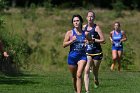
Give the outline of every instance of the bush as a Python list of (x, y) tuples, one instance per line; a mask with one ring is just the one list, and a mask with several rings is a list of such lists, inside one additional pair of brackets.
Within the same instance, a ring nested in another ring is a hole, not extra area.
[[(124, 49), (121, 61), (122, 65), (122, 68), (125, 70), (129, 69), (128, 66), (133, 65), (134, 65), (134, 63), (135, 55), (136, 55), (133, 49), (128, 42), (126, 42), (122, 45), (124, 45)], [(110, 67), (112, 63), (112, 59), (111, 48), (111, 44), (106, 44), (103, 48), (104, 56), (104, 58), (103, 56), (105, 63), (103, 67), (102, 65), (102, 69), (106, 69), (106, 67)]]
[(136, 53), (135, 54), (134, 49), (131, 48), (130, 44), (126, 42), (124, 45), (124, 50), (122, 58), (122, 68), (126, 70), (130, 68), (127, 67), (130, 65), (134, 65), (134, 61)]
[(3, 9), (7, 7), (8, 1), (6, 0), (0, 0), (0, 12), (4, 10)]
[(125, 6), (121, 0), (117, 0), (116, 3), (114, 3), (112, 4), (113, 8), (115, 11), (116, 12), (115, 17), (122, 17), (123, 16), (122, 11), (124, 8), (125, 10)]
[(13, 30), (9, 31), (7, 30), (4, 23), (5, 23), (4, 18), (0, 17), (0, 31), (1, 35), (0, 33), (0, 38), (3, 43), (4, 47), (4, 51), (7, 51), (10, 57), (11, 60), (12, 58), (12, 62), (19, 66), (22, 66), (25, 61), (27, 61), (28, 58), (31, 52), (31, 49), (28, 45), (27, 41), (17, 34), (14, 33), (14, 28), (12, 27), (11, 29)]

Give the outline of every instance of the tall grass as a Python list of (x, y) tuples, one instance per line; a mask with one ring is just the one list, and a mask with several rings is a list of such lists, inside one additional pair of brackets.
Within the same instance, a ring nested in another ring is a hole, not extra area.
[[(67, 9), (61, 10), (63, 9), (57, 9), (53, 8), (53, 9), (37, 8), (35, 6), (31, 6), (31, 8), (19, 9), (11, 9), (6, 12), (3, 16), (5, 17), (7, 30), (12, 31), (13, 29), (14, 33), (16, 33), (25, 39), (32, 50), (33, 50), (32, 54), (28, 57), (28, 61), (26, 62), (25, 67), (26, 68), (31, 70), (36, 69), (39, 71), (42, 70), (47, 71), (45, 70), (62, 69), (66, 69), (67, 67), (67, 62), (66, 64), (67, 59), (67, 55), (69, 50), (69, 48), (63, 48), (62, 45), (63, 39), (66, 32), (66, 31), (71, 29), (72, 27), (71, 18), (73, 14), (77, 14), (77, 13), (83, 16), (84, 20), (84, 24), (86, 24), (86, 14), (87, 10), (82, 8), (78, 9)], [(128, 51), (125, 52), (134, 52), (135, 55), (127, 53), (126, 55), (130, 55), (134, 59), (130, 61), (134, 64), (127, 67), (130, 69), (135, 70), (140, 70), (139, 67), (140, 63), (139, 62), (140, 53), (139, 55), (139, 47), (135, 47), (140, 45), (139, 41), (139, 36), (140, 30), (139, 32), (140, 26), (139, 17), (140, 13), (137, 11), (122, 11), (124, 15), (123, 17), (119, 18), (117, 18), (113, 15), (116, 13), (112, 10), (110, 10), (94, 9), (94, 10), (96, 14), (96, 18), (95, 22), (101, 26), (103, 32), (104, 32), (106, 40), (106, 44), (102, 45), (104, 54), (104, 58), (101, 66), (102, 70), (107, 69), (112, 61), (111, 58), (111, 45), (109, 39), (109, 33), (112, 29), (112, 23), (117, 20), (121, 22), (122, 28), (125, 32), (126, 30), (126, 34), (128, 37), (128, 43), (126, 43), (124, 49)], [(128, 60), (130, 59), (129, 57)]]

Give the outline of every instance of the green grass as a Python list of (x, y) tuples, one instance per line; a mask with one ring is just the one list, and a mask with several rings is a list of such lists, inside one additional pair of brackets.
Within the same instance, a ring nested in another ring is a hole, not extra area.
[[(58, 71), (54, 72), (46, 72), (43, 74), (26, 74), (16, 77), (1, 76), (0, 79), (0, 93), (73, 93), (73, 88), (71, 80), (71, 76), (69, 72), (67, 71)], [(100, 82), (100, 86), (98, 89), (94, 89), (93, 86), (93, 75), (91, 75), (90, 91), (92, 91), (89, 93), (139, 93), (140, 89), (139, 90), (140, 82), (140, 73), (138, 72), (134, 72), (122, 71), (121, 73), (115, 72), (106, 71), (104, 72), (101, 71), (99, 74), (100, 76), (99, 80)], [(83, 92), (81, 93), (84, 93), (84, 85), (83, 88)]]
[[(15, 8), (11, 8), (8, 12), (1, 16), (5, 18), (5, 25), (7, 30), (12, 33), (18, 33), (22, 37), (28, 41), (28, 45), (35, 51), (29, 56), (28, 61), (24, 63), (24, 68), (39, 74), (27, 74), (16, 77), (10, 77), (2, 75), (0, 77), (0, 93), (73, 93), (73, 89), (71, 80), (71, 76), (68, 70), (64, 70), (67, 68), (67, 56), (69, 48), (64, 49), (62, 46), (63, 39), (66, 31), (72, 29), (71, 19), (72, 15), (77, 13), (83, 16), (84, 20), (86, 24), (86, 20), (85, 18), (87, 10), (83, 8), (79, 9), (59, 9), (45, 10), (44, 8), (28, 9), (27, 10)], [(90, 87), (91, 93), (139, 93), (140, 89), (139, 90), (140, 82), (140, 72), (134, 72), (122, 71), (121, 73), (108, 71), (110, 65), (108, 64), (111, 60), (111, 45), (109, 39), (109, 33), (112, 29), (112, 23), (115, 21), (120, 21), (122, 25), (122, 29), (126, 32), (128, 39), (127, 43), (131, 46), (125, 46), (124, 49), (131, 47), (136, 54), (131, 56), (134, 56), (133, 65), (130, 65), (128, 69), (133, 70), (140, 70), (140, 61), (139, 63), (140, 56), (139, 52), (140, 42), (139, 33), (140, 35), (140, 13), (137, 11), (124, 11), (124, 16), (120, 18), (115, 18), (114, 15), (115, 14), (113, 10), (98, 9), (94, 9), (96, 14), (96, 18), (95, 22), (100, 25), (105, 35), (106, 40), (106, 44), (102, 45), (104, 56), (101, 66), (101, 70), (99, 74), (100, 86), (97, 90), (93, 88), (93, 75), (91, 75), (91, 80)], [(42, 37), (38, 43), (35, 39), (35, 36), (39, 34)], [(39, 50), (34, 50), (37, 46)], [(128, 53), (132, 51), (124, 51)], [(84, 93), (84, 86), (83, 88), (83, 93)]]
[[(6, 24), (5, 25), (7, 30), (12, 33), (17, 33), (26, 40), (27, 40), (30, 47), (34, 51), (28, 58), (29, 62), (25, 62), (28, 63), (28, 66), (25, 65), (24, 67), (28, 69), (35, 69), (39, 68), (41, 70), (46, 70), (50, 69), (51, 66), (54, 65), (58, 68), (63, 69), (66, 65), (67, 56), (69, 49), (69, 48), (64, 49), (62, 46), (63, 41), (65, 33), (72, 28), (71, 18), (73, 14), (79, 14), (83, 17), (84, 21), (84, 24), (86, 24), (86, 14), (88, 10), (84, 9), (85, 8), (75, 9), (59, 9), (54, 8), (50, 10), (48, 10), (44, 8), (39, 7), (34, 9), (30, 8), (26, 9), (18, 8), (11, 8), (3, 15), (2, 16), (4, 19)], [(139, 49), (140, 45), (139, 40), (140, 42), (139, 36), (140, 30), (139, 32), (140, 26), (140, 13), (137, 11), (123, 11), (123, 17), (117, 18), (115, 18), (114, 14), (116, 13), (112, 10), (102, 9), (95, 8), (94, 10), (96, 14), (96, 17), (95, 22), (100, 25), (102, 30), (105, 34), (106, 44), (102, 45), (104, 56), (103, 62), (106, 63), (101, 67), (105, 68), (110, 65), (111, 59), (111, 44), (109, 40), (109, 34), (112, 29), (112, 23), (115, 21), (120, 21), (122, 26), (121, 26), (124, 31), (126, 31), (127, 36), (128, 38), (127, 43), (131, 44), (129, 45), (131, 46), (124, 46), (124, 50), (127, 50), (126, 53), (131, 53), (129, 48), (133, 49), (133, 51), (137, 55), (133, 55), (132, 54), (133, 62), (134, 67), (129, 69), (136, 70), (140, 70), (140, 65), (139, 58), (140, 58)], [(38, 43), (34, 36), (37, 36), (40, 35), (40, 39)], [(127, 59), (130, 60), (130, 58)], [(34, 50), (37, 49), (39, 50)]]
[(100, 77), (101, 85), (99, 88), (100, 89), (95, 90), (96, 92), (97, 93), (105, 93), (103, 92), (110, 93), (138, 93), (140, 91), (139, 87), (139, 83), (138, 82), (140, 81), (139, 76), (140, 76), (139, 72), (120, 72), (122, 73), (114, 72), (102, 72)]

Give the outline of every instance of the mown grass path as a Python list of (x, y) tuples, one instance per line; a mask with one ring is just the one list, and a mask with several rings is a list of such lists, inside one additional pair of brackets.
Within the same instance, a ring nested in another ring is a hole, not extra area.
[[(49, 72), (42, 74), (44, 75), (38, 74), (26, 74), (16, 77), (0, 76), (0, 93), (74, 93), (73, 90), (70, 73), (66, 71), (64, 72), (58, 71), (60, 72)], [(122, 71), (121, 73), (115, 72), (105, 71), (107, 72), (101, 72), (99, 73), (100, 77), (99, 79), (100, 81), (100, 86), (98, 89), (94, 89), (93, 86), (93, 75), (91, 75), (90, 91), (92, 91), (89, 93), (139, 93), (140, 91), (140, 72), (132, 72)], [(84, 86), (83, 88), (83, 92), (81, 93), (85, 93), (84, 90)]]

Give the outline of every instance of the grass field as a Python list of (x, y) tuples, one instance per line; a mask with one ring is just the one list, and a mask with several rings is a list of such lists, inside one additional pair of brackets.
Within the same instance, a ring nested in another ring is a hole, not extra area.
[[(74, 93), (73, 90), (70, 73), (66, 71), (64, 72), (58, 71), (60, 72), (47, 72), (42, 75), (40, 74), (27, 74), (21, 75), (17, 77), (0, 76), (0, 93)], [(115, 72), (106, 71), (104, 72), (101, 71), (99, 74), (100, 74), (100, 79), (99, 77), (100, 83), (100, 87), (97, 89), (95, 89), (94, 90), (92, 80), (93, 82), (92, 74), (91, 77), (90, 90), (91, 92), (89, 93), (139, 93), (140, 89), (139, 87), (140, 85), (140, 73), (138, 72), (134, 72), (122, 71), (121, 73)], [(84, 90), (84, 86), (83, 88), (83, 92), (81, 93), (85, 93)]]
[[(2, 16), (2, 17), (5, 22), (5, 29), (10, 33), (16, 33), (26, 41), (27, 41), (29, 46), (32, 50), (33, 51), (28, 58), (28, 62), (25, 62), (25, 64), (23, 64), (24, 68), (31, 69), (31, 70), (35, 69), (46, 70), (50, 69), (53, 64), (54, 67), (54, 65), (58, 68), (62, 69), (62, 68), (66, 67), (65, 61), (66, 63), (66, 61), (69, 48), (63, 49), (62, 44), (66, 31), (71, 29), (72, 28), (71, 19), (72, 15), (77, 13), (81, 15), (82, 16), (84, 20), (84, 24), (86, 24), (86, 14), (88, 10), (84, 8), (74, 9), (64, 9), (54, 8), (50, 10), (48, 10), (44, 8), (39, 7), (35, 8), (11, 8), (5, 12)], [(131, 62), (133, 64), (128, 66), (128, 69), (136, 70), (140, 70), (140, 64), (139, 60), (140, 56), (139, 51), (140, 44), (139, 42), (140, 40), (139, 35), (140, 23), (139, 18), (140, 20), (140, 15), (139, 11), (123, 11), (123, 17), (117, 18), (113, 15), (115, 15), (115, 11), (111, 10), (94, 8), (96, 15), (95, 23), (99, 24), (103, 31), (105, 36), (106, 42), (106, 44), (102, 45), (104, 56), (103, 60), (104, 64), (102, 64), (102, 69), (109, 67), (111, 62), (112, 62), (111, 57), (111, 44), (109, 40), (109, 34), (112, 29), (112, 22), (117, 21), (121, 22), (121, 28), (125, 31), (128, 38), (127, 42), (124, 45), (124, 50), (125, 58), (124, 63), (126, 64)]]
[[(7, 76), (0, 74), (0, 93), (74, 93), (71, 80), (71, 76), (67, 69), (67, 63), (66, 65), (67, 56), (69, 48), (64, 49), (62, 46), (64, 35), (66, 31), (72, 28), (71, 20), (71, 16), (78, 13), (84, 17), (84, 24), (86, 24), (85, 18), (87, 10), (83, 8), (84, 9), (57, 9), (47, 10), (43, 8), (28, 9), (12, 8), (2, 15), (2, 17), (5, 21), (6, 30), (12, 33), (17, 33), (26, 40), (28, 41), (28, 45), (35, 51), (29, 56), (28, 62), (25, 62), (22, 68), (32, 72), (29, 73), (25, 72), (25, 74), (14, 77)], [(140, 23), (139, 18), (140, 20), (140, 11), (124, 11), (124, 16), (119, 18), (114, 17), (115, 12), (111, 10), (99, 9), (94, 9), (96, 14), (96, 18), (95, 23), (100, 24), (105, 36), (106, 40), (106, 44), (102, 46), (104, 54), (103, 62), (102, 62), (99, 75), (100, 85), (99, 89), (93, 89), (93, 75), (91, 75), (90, 93), (139, 93), (140, 89), (139, 90), (140, 82), (140, 61), (139, 63), (140, 56), (139, 52), (140, 42), (139, 33), (140, 35)], [(121, 73), (115, 72), (109, 72), (109, 66), (110, 68), (109, 62), (112, 62), (111, 57), (111, 48), (109, 38), (109, 33), (112, 29), (111, 24), (115, 21), (120, 21), (122, 25), (122, 29), (125, 30), (129, 40), (125, 44), (130, 46), (124, 46), (125, 53), (130, 53), (125, 58), (127, 59), (124, 63), (130, 60), (132, 61), (133, 65), (131, 65), (127, 68), (132, 71), (124, 71), (124, 69)], [(135, 55), (134, 55), (130, 52), (135, 52)], [(84, 86), (82, 92), (84, 93)], [(34, 72), (37, 74), (32, 74)], [(37, 35), (38, 38), (36, 39)], [(39, 38), (39, 41), (37, 39)], [(128, 50), (125, 49), (128, 48)]]

